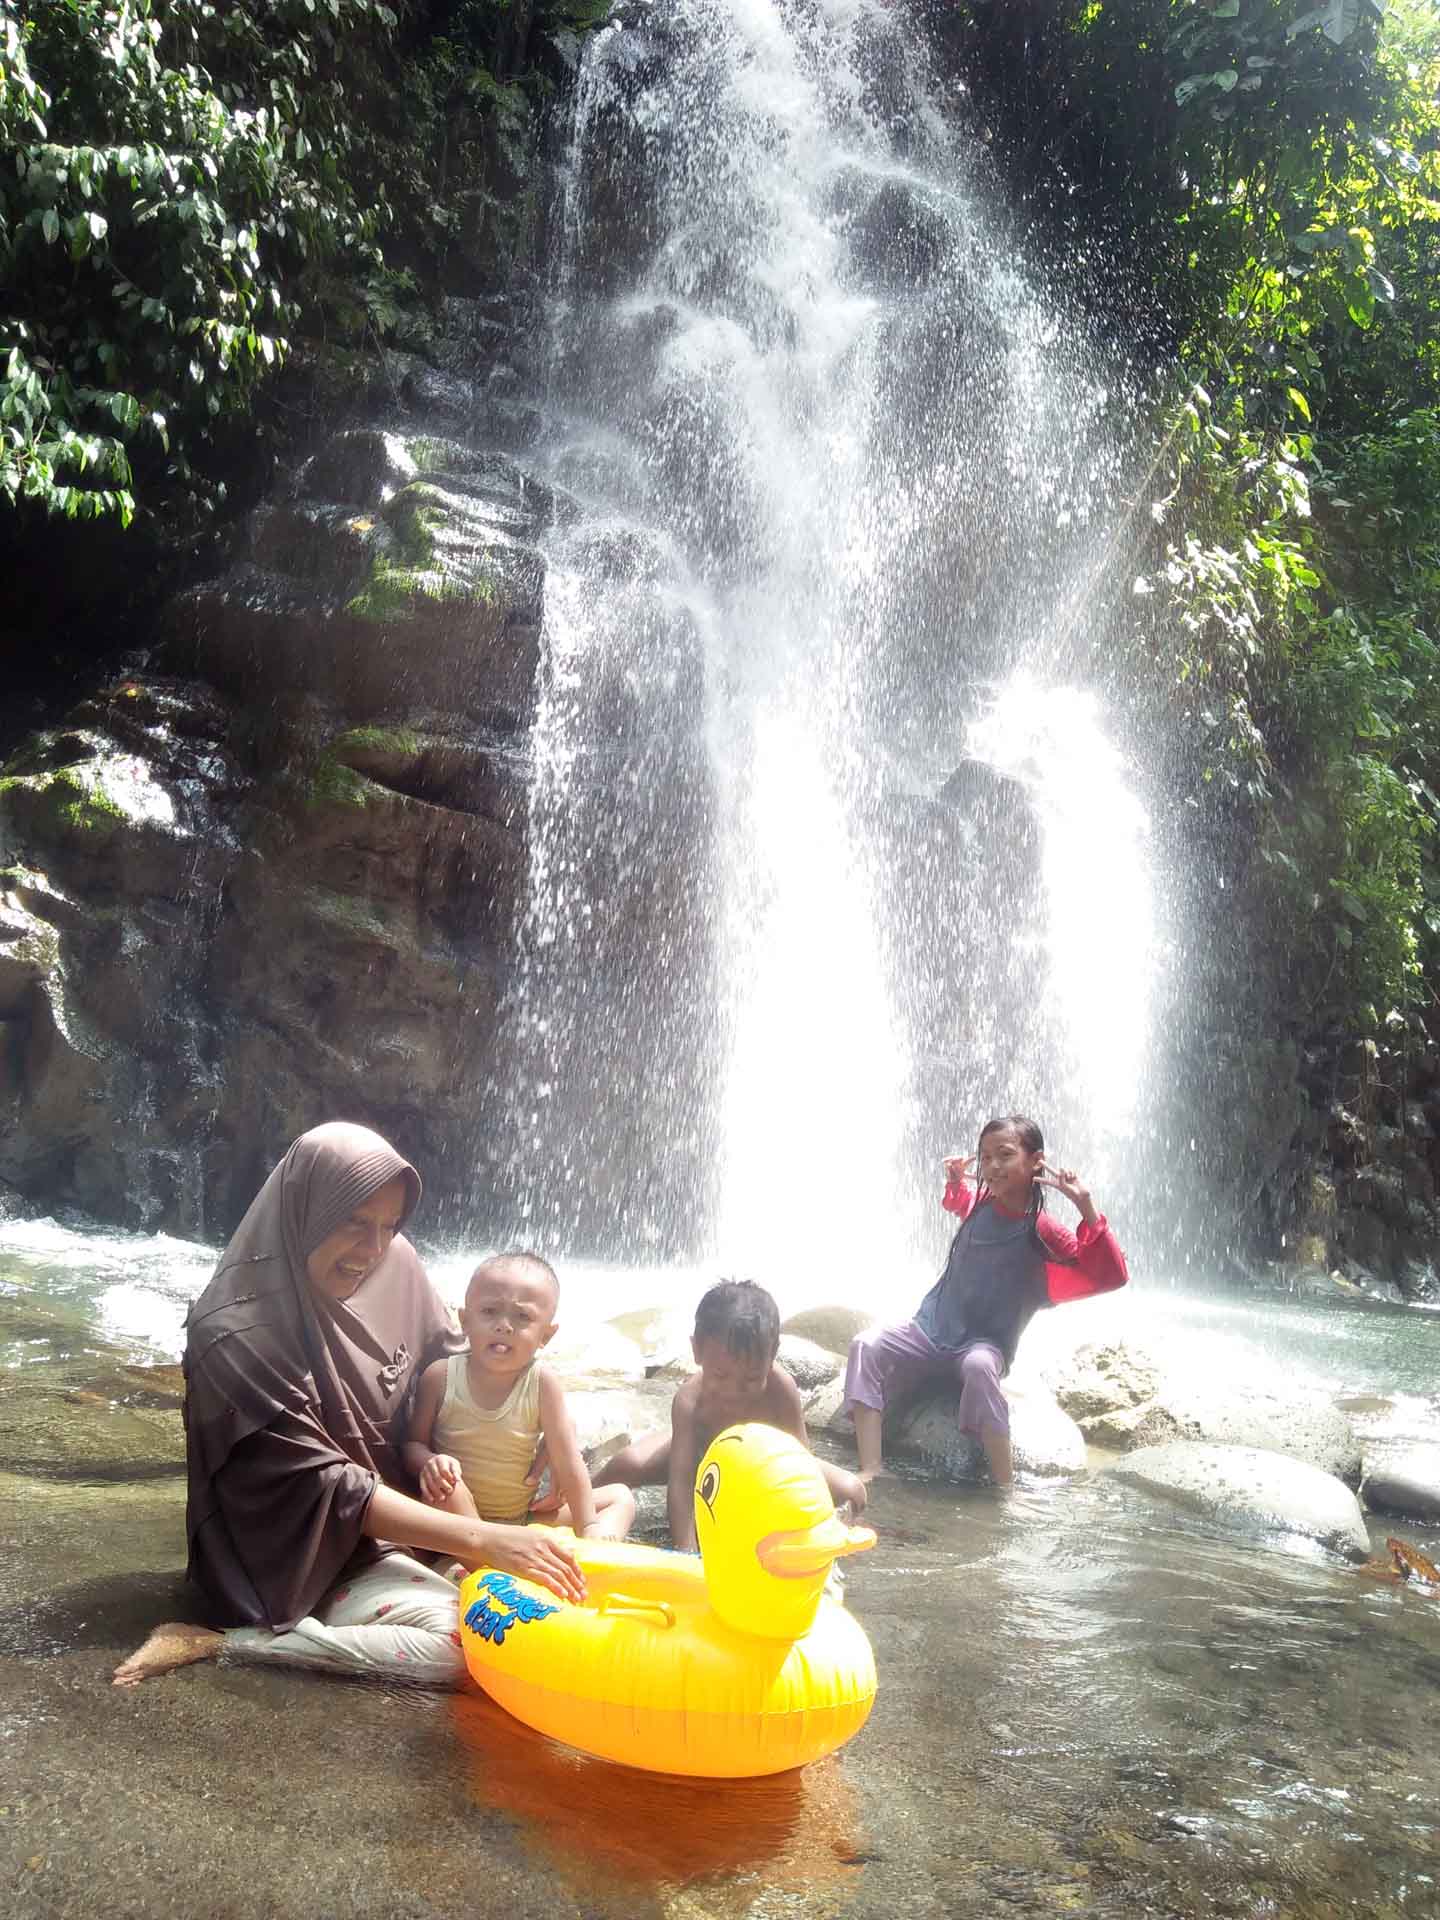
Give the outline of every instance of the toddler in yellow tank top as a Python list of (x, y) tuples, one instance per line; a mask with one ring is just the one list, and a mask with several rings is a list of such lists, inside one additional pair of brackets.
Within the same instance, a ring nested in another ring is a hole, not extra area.
[(535, 1490), (531, 1467), (543, 1439), (561, 1506), (544, 1518), (588, 1537), (624, 1537), (634, 1516), (634, 1499), (623, 1487), (593, 1489), (559, 1381), (537, 1357), (557, 1330), (558, 1280), (549, 1264), (534, 1254), (511, 1252), (488, 1259), (472, 1275), (460, 1317), (468, 1351), (435, 1361), (422, 1376), (402, 1456), (427, 1503), (449, 1512), (493, 1522), (515, 1523), (526, 1520)]

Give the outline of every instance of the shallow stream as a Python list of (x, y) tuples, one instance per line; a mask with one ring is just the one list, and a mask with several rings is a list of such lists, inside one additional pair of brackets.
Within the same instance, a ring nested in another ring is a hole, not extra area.
[[(881, 1546), (851, 1565), (848, 1600), (874, 1640), (882, 1685), (872, 1721), (844, 1753), (796, 1776), (727, 1787), (639, 1777), (556, 1749), (477, 1698), (443, 1699), (243, 1668), (198, 1668), (120, 1695), (105, 1684), (116, 1657), (177, 1605), (183, 1552), (176, 1377), (138, 1368), (173, 1360), (183, 1308), (207, 1277), (209, 1252), (179, 1243), (8, 1222), (0, 1236), (0, 1534), (0, 1868), (15, 1914), (420, 1915), (1081, 1915), (1392, 1916), (1440, 1913), (1440, 1763), (1435, 1752), (1440, 1596), (1382, 1585), (1316, 1556), (1243, 1546), (1094, 1472), (1072, 1483), (1027, 1486), (1012, 1501), (904, 1476), (880, 1487), (873, 1508)], [(1037, 1321), (1034, 1360), (1126, 1325), (1147, 1346), (1182, 1341), (1197, 1365), (1286, 1371), (1350, 1399), (1373, 1429), (1434, 1431), (1440, 1315), (1265, 1295), (1185, 1297), (1154, 1288)], [(688, 1307), (698, 1275), (568, 1271), (567, 1328), (641, 1304)], [(467, 1263), (441, 1255), (433, 1268), (451, 1292)], [(1400, 1531), (1434, 1555), (1440, 1541), (1408, 1525)]]

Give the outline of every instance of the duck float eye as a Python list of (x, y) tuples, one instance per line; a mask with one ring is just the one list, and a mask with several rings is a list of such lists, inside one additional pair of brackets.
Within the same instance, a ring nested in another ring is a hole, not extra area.
[(704, 1504), (714, 1519), (714, 1503), (717, 1496), (720, 1482), (720, 1470), (718, 1465), (712, 1461), (706, 1467), (696, 1489), (698, 1497)]

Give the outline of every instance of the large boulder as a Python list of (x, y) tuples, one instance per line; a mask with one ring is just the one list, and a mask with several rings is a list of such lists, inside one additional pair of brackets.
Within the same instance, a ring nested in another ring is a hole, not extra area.
[(838, 1375), (830, 1381), (810, 1390), (805, 1396), (805, 1416), (808, 1428), (813, 1431), (824, 1431), (844, 1436), (853, 1436), (853, 1423), (845, 1409), (844, 1379)]
[[(956, 1419), (958, 1395), (950, 1393), (924, 1398), (886, 1424), (886, 1445), (898, 1452), (913, 1455), (942, 1478), (965, 1482), (983, 1480), (987, 1474), (983, 1452), (977, 1441), (960, 1432)], [(1079, 1472), (1086, 1466), (1085, 1440), (1077, 1425), (1041, 1386), (1018, 1389), (1012, 1385), (1006, 1390), (1011, 1412), (1011, 1441), (1016, 1471), (1047, 1477)]]
[(502, 712), (513, 726), (529, 712), (533, 699), (544, 573), (535, 539), (544, 529), (575, 514), (574, 504), (531, 476), (509, 454), (434, 437), (359, 427), (333, 435), (301, 467), (288, 491), (256, 510), (230, 572), (181, 594), (167, 614), (165, 642), (169, 662), (237, 693), (276, 677), (290, 694), (312, 694), (359, 721), (398, 720), (419, 708), (441, 707), (483, 724)]
[(803, 1392), (823, 1386), (836, 1379), (844, 1371), (844, 1362), (838, 1353), (800, 1335), (782, 1333), (779, 1344), (777, 1359)]
[(606, 1323), (590, 1325), (562, 1324), (558, 1334), (545, 1351), (545, 1360), (567, 1386), (622, 1385), (639, 1387), (646, 1379), (645, 1355), (637, 1343)]
[(538, 652), (542, 530), (573, 516), (573, 505), (500, 454), (452, 440), (366, 429), (331, 436), (281, 495), (253, 512), (231, 571), (182, 597), (169, 614), (163, 656), (211, 683), (141, 672), (119, 675), (12, 756), (0, 784), (0, 1183), (130, 1225), (222, 1240), (290, 1138), (336, 1113), (375, 1125), (423, 1167), (432, 1206), (473, 1204), (505, 1118), (493, 1062), (525, 864), (529, 724)]
[(1198, 1378), (1167, 1382), (1158, 1402), (1176, 1425), (1180, 1437), (1236, 1447), (1266, 1449), (1307, 1463), (1353, 1487), (1360, 1483), (1362, 1455), (1359, 1439), (1349, 1419), (1325, 1395), (1301, 1393), (1281, 1396)]
[(593, 1471), (604, 1465), (613, 1455), (643, 1435), (668, 1426), (668, 1395), (647, 1392), (642, 1388), (619, 1390), (602, 1385), (588, 1386), (569, 1386), (566, 1397), (580, 1447), (589, 1468)]
[(1126, 1341), (1079, 1348), (1046, 1374), (1060, 1404), (1076, 1419), (1089, 1443), (1123, 1452), (1179, 1439), (1264, 1448), (1306, 1461), (1354, 1486), (1359, 1484), (1362, 1460), (1359, 1438), (1348, 1416), (1324, 1394), (1299, 1389), (1279, 1393), (1269, 1385), (1197, 1370), (1182, 1374), (1140, 1346)]
[(1222, 1524), (1269, 1541), (1307, 1540), (1352, 1560), (1364, 1560), (1369, 1554), (1369, 1536), (1356, 1495), (1337, 1478), (1308, 1463), (1259, 1447), (1180, 1442), (1139, 1449), (1107, 1469), (1114, 1477)]
[(1055, 1396), (1062, 1408), (1081, 1424), (1116, 1411), (1127, 1411), (1153, 1399), (1160, 1387), (1160, 1366), (1148, 1353), (1127, 1343), (1113, 1343), (1079, 1346), (1051, 1376)]
[(877, 1323), (875, 1314), (864, 1310), (839, 1306), (817, 1306), (792, 1315), (782, 1323), (782, 1334), (798, 1336), (842, 1357), (847, 1353), (851, 1342), (856, 1336)]
[(680, 1381), (696, 1370), (691, 1343), (693, 1316), (664, 1306), (634, 1309), (613, 1317), (605, 1324), (636, 1343), (642, 1352), (647, 1377)]
[(1413, 1443), (1367, 1452), (1361, 1498), (1374, 1511), (1427, 1522), (1440, 1523), (1440, 1443)]

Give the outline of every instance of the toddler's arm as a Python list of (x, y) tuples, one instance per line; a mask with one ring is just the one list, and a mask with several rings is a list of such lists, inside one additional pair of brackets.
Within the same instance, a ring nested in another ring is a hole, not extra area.
[(539, 1408), (541, 1425), (554, 1485), (568, 1505), (572, 1527), (577, 1535), (587, 1535), (596, 1519), (592, 1484), (578, 1441), (563, 1390), (558, 1379), (542, 1366), (539, 1370)]
[(667, 1489), (667, 1510), (672, 1546), (680, 1552), (695, 1552), (698, 1546), (694, 1515), (694, 1486), (699, 1457), (696, 1415), (695, 1381), (687, 1381), (676, 1391), (671, 1408), (671, 1440)]
[(454, 1457), (436, 1453), (433, 1449), (434, 1426), (445, 1392), (448, 1360), (440, 1359), (430, 1365), (423, 1374), (416, 1396), (406, 1438), (401, 1448), (401, 1461), (419, 1484), (422, 1499), (429, 1505), (441, 1505), (454, 1490), (461, 1477), (459, 1462)]

